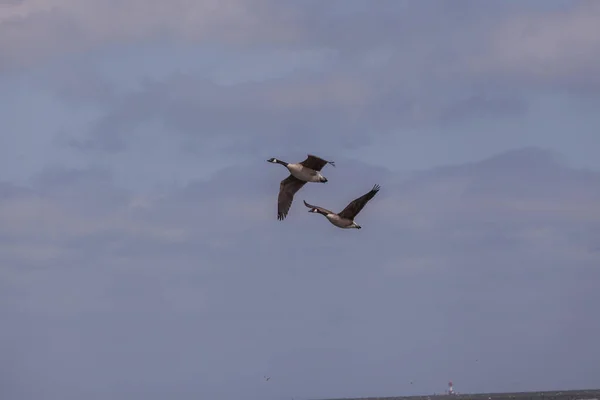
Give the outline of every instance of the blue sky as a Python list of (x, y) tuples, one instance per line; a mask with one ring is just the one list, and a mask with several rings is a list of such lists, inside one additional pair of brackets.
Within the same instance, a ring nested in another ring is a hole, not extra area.
[[(0, 0), (0, 311), (6, 324), (0, 333), (0, 391), (12, 399), (141, 398), (313, 398), (440, 393), (450, 379), (463, 392), (567, 389), (600, 386), (597, 307), (600, 275), (600, 115), (600, 5), (593, 1), (301, 1), (72, 0)], [(308, 184), (298, 193), (285, 222), (275, 219), (278, 184), (288, 174), (283, 167), (266, 163), (268, 157), (300, 162), (309, 152), (337, 162), (324, 168), (327, 185)], [(362, 230), (338, 230), (318, 215), (308, 214), (302, 200), (338, 211), (377, 183), (383, 188), (357, 218)]]

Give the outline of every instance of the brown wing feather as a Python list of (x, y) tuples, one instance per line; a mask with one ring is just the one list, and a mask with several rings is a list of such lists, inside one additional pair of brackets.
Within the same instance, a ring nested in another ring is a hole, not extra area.
[(305, 167), (312, 169), (316, 171), (320, 171), (326, 164), (330, 164), (335, 167), (335, 163), (331, 161), (327, 161), (319, 157), (312, 155), (309, 154), (305, 160), (299, 163)]
[(353, 220), (356, 216), (363, 208), (367, 203), (370, 200), (375, 196), (380, 189), (380, 185), (375, 185), (371, 191), (349, 203), (343, 211), (337, 214), (341, 217)]
[(315, 208), (327, 214), (332, 214), (332, 212), (331, 211), (321, 207), (312, 205), (308, 203), (304, 200), (303, 201), (306, 207), (311, 208), (311, 209)]
[(292, 203), (295, 193), (304, 186), (306, 182), (300, 180), (296, 178), (292, 175), (290, 175), (280, 182), (280, 189), (278, 197), (278, 220), (282, 220), (286, 218)]

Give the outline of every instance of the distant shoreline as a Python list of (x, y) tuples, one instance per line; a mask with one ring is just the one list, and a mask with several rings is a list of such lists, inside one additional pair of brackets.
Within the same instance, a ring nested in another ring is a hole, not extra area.
[(566, 390), (519, 392), (489, 393), (464, 393), (451, 395), (447, 394), (414, 395), (410, 396), (365, 397), (357, 398), (340, 398), (318, 399), (311, 400), (407, 400), (448, 399), (463, 400), (472, 399), (515, 400), (540, 399), (549, 400), (600, 400), (600, 389), (583, 389), (581, 390)]

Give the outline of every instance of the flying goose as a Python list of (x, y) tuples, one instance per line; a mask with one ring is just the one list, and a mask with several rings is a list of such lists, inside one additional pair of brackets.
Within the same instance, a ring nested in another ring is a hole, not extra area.
[(380, 189), (380, 186), (376, 184), (369, 192), (349, 203), (344, 210), (337, 214), (331, 211), (321, 207), (311, 205), (304, 201), (306, 207), (310, 208), (309, 212), (322, 214), (327, 218), (330, 223), (340, 228), (347, 229), (352, 228), (361, 229), (361, 227), (354, 220), (354, 219), (367, 203), (370, 200), (375, 196)]
[(288, 163), (275, 158), (269, 158), (268, 162), (280, 164), (286, 167), (290, 172), (289, 176), (280, 182), (280, 188), (278, 198), (278, 212), (277, 216), (278, 220), (282, 220), (286, 218), (294, 198), (295, 193), (303, 187), (308, 182), (313, 182), (326, 183), (328, 180), (320, 172), (323, 167), (327, 164), (335, 165), (334, 161), (327, 161), (316, 156), (309, 154), (305, 160), (299, 163)]

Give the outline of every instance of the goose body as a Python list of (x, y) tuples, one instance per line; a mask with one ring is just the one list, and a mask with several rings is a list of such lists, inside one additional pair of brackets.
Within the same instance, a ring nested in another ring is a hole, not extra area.
[(305, 160), (299, 163), (290, 163), (274, 158), (269, 158), (268, 162), (280, 164), (286, 167), (291, 174), (280, 182), (280, 188), (278, 198), (278, 220), (282, 220), (286, 218), (294, 198), (295, 193), (303, 187), (307, 182), (320, 183), (326, 183), (328, 180), (320, 172), (323, 167), (327, 164), (335, 165), (334, 161), (327, 161), (319, 157), (309, 154)]
[(380, 189), (380, 185), (374, 185), (374, 187), (367, 193), (349, 203), (340, 213), (336, 213), (321, 207), (312, 205), (304, 201), (306, 207), (310, 208), (309, 212), (318, 213), (325, 216), (330, 223), (337, 227), (344, 229), (361, 229), (361, 226), (357, 224), (354, 220), (357, 215), (372, 198), (377, 194)]
[[(306, 182), (325, 183), (329, 180), (322, 175), (320, 171), (325, 164), (329, 163), (333, 165), (335, 163), (323, 160), (314, 156), (309, 155), (307, 159), (300, 163), (288, 163), (275, 158), (272, 158), (266, 161), (273, 163), (277, 163), (285, 166), (289, 171), (291, 175), (301, 181)], [(318, 160), (322, 160), (323, 165), (319, 165)]]

